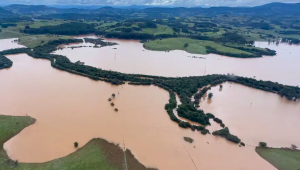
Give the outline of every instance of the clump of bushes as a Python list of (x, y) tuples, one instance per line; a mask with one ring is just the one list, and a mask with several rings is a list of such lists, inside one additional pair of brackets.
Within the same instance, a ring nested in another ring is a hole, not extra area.
[(265, 142), (259, 142), (259, 147), (267, 147), (267, 143)]
[(181, 121), (179, 124), (180, 127), (185, 128), (191, 128), (191, 124), (189, 122)]
[(208, 95), (208, 99), (212, 99), (213, 95), (213, 93), (209, 93)]
[(192, 138), (188, 137), (184, 137), (184, 140), (187, 142), (192, 143), (194, 140)]
[(206, 116), (209, 118), (214, 119), (216, 117), (214, 115), (210, 113), (206, 113)]
[(201, 130), (201, 134), (205, 135), (210, 133), (208, 129), (203, 129), (205, 130)]
[(78, 142), (75, 142), (74, 145), (75, 148), (79, 147), (78, 146)]
[(110, 99), (109, 97), (108, 101), (112, 101), (111, 97)]
[(222, 123), (223, 123), (221, 119), (217, 118), (212, 119), (216, 122), (221, 124)]
[(241, 142), (241, 141), (237, 136), (230, 134), (230, 132), (228, 128), (229, 127), (226, 127), (220, 130), (214, 131), (212, 134), (214, 135), (223, 137), (232, 142), (237, 143), (237, 144)]
[(114, 111), (118, 112), (118, 109), (116, 108), (115, 107)]
[(246, 145), (242, 142), (240, 142), (241, 147), (242, 146), (244, 146)]
[(111, 105), (112, 106), (116, 105), (112, 102)]

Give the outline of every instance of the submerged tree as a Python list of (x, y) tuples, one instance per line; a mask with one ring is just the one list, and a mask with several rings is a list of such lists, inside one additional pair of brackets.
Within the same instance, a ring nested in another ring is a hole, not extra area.
[(222, 83), (220, 86), (220, 89), (224, 88), (223, 87)]
[(208, 96), (209, 100), (210, 99), (213, 97), (213, 93), (209, 93)]
[(112, 101), (111, 106), (114, 106), (114, 103)]
[(118, 109), (116, 108), (115, 107), (114, 111), (118, 112)]
[(75, 142), (74, 145), (75, 148), (79, 147), (78, 146), (78, 142)]
[(112, 97), (114, 98), (116, 96), (113, 92)]
[(109, 98), (108, 101), (111, 101), (113, 99)]

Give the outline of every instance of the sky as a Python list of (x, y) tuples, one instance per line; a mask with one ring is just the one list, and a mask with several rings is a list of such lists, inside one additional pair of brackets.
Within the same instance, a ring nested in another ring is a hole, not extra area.
[(137, 5), (145, 5), (166, 6), (187, 6), (191, 7), (196, 6), (255, 6), (269, 3), (273, 2), (296, 3), (300, 3), (300, 0), (0, 0), (1, 5), (2, 4), (23, 4), (42, 5), (40, 4), (47, 5), (111, 5), (109, 6), (116, 5), (120, 6)]

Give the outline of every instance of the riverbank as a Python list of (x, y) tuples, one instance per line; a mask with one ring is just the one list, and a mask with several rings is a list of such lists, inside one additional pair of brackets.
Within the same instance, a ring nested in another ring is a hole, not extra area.
[[(97, 138), (98, 139), (93, 139), (86, 144), (86, 145), (67, 156), (62, 158), (56, 159), (55, 160), (43, 163), (23, 163), (16, 160), (12, 160), (7, 156), (6, 152), (3, 148), (3, 144), (15, 135), (17, 134), (25, 128), (35, 123), (35, 119), (28, 116), (8, 116), (0, 115), (0, 170), (9, 170), (13, 169), (24, 170), (59, 170), (63, 169), (67, 167), (71, 170), (122, 170), (127, 169), (124, 162), (125, 159), (123, 150), (118, 146), (103, 139)], [(138, 161), (129, 150), (125, 150), (126, 160), (126, 164), (130, 169), (135, 170), (156, 170), (153, 168), (147, 168)]]

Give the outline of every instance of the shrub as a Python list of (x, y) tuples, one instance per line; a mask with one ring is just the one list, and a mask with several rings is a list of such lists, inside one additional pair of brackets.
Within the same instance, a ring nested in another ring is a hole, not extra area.
[(75, 148), (79, 147), (78, 146), (78, 142), (75, 142), (74, 145)]
[(241, 141), (238, 137), (234, 135), (228, 134), (226, 138), (226, 139), (235, 143), (240, 143)]
[(115, 107), (114, 111), (118, 112), (118, 109), (116, 108)]
[(221, 119), (217, 118), (212, 119), (216, 122), (221, 124), (222, 123), (223, 123)]
[(188, 137), (184, 137), (184, 140), (187, 142), (192, 143), (194, 140), (192, 138)]
[(267, 143), (265, 142), (259, 142), (259, 146), (262, 147), (267, 147)]
[(114, 98), (116, 96), (113, 92), (112, 97)]
[(219, 125), (223, 128), (225, 128), (225, 124), (222, 123)]
[(208, 96), (209, 100), (210, 99), (213, 97), (213, 93), (209, 93)]
[(241, 147), (242, 146), (244, 146), (246, 145), (242, 142), (240, 142)]
[(111, 103), (111, 106), (114, 106), (114, 103)]
[(191, 126), (192, 125), (188, 122), (181, 121), (179, 124), (180, 127), (185, 128), (190, 128)]
[(210, 132), (209, 131), (208, 129), (207, 129), (205, 129), (201, 131), (201, 134), (205, 135)]
[(111, 101), (113, 99), (109, 98), (108, 101)]
[(220, 130), (215, 131), (211, 134), (223, 137), (232, 142), (236, 143), (240, 143), (241, 141), (237, 136), (230, 134), (230, 132), (228, 128), (229, 127), (226, 127)]
[(213, 119), (216, 117), (214, 115), (210, 113), (206, 113), (206, 116)]

